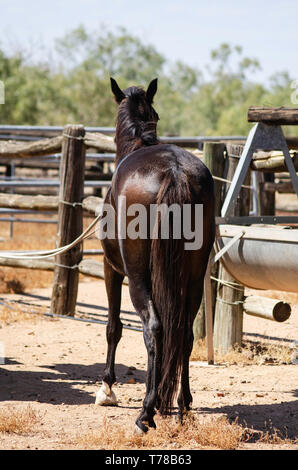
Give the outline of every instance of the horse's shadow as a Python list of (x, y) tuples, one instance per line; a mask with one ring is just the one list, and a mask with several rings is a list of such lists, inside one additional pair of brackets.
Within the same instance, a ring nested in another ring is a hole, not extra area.
[[(94, 391), (88, 391), (88, 386), (97, 383), (100, 385), (105, 366), (102, 362), (90, 365), (78, 364), (61, 363), (49, 366), (43, 365), (38, 371), (22, 370), (9, 370), (4, 367), (0, 367), (0, 401), (37, 401), (42, 403), (75, 405), (80, 404), (89, 404), (94, 403), (95, 397)], [(128, 366), (123, 364), (117, 364), (115, 368), (118, 383), (126, 383), (132, 378), (138, 383), (144, 383), (146, 379), (146, 372), (139, 369), (129, 371)], [(7, 359), (5, 364), (13, 364), (12, 359)]]
[[(297, 427), (298, 419), (297, 410), (298, 400), (290, 401), (291, 400), (274, 404), (265, 404), (243, 405), (239, 404), (231, 406), (225, 406), (214, 408), (203, 407), (199, 409), (199, 412), (214, 414), (218, 413), (226, 415), (230, 422), (237, 420), (237, 423), (254, 431), (250, 439), (251, 441), (258, 440), (260, 436), (260, 433), (267, 433), (272, 436), (275, 435), (282, 438), (297, 439)], [(298, 396), (298, 390), (293, 390), (292, 395), (296, 397)]]

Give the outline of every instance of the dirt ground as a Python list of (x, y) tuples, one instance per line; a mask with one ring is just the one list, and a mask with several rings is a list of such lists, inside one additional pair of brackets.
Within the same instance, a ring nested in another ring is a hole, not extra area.
[[(141, 332), (128, 329), (123, 329), (123, 336), (117, 350), (116, 363), (117, 384), (114, 389), (119, 402), (118, 407), (94, 407), (94, 401), (104, 369), (106, 352), (105, 325), (89, 321), (85, 322), (34, 315), (29, 318), (3, 325), (0, 329), (0, 344), (5, 353), (5, 363), (0, 366), (0, 411), (5, 408), (22, 409), (28, 405), (41, 416), (41, 421), (28, 434), (0, 433), (0, 449), (55, 449), (78, 448), (78, 436), (102, 427), (104, 422), (111, 426), (118, 424), (132, 431), (144, 397), (146, 372), (146, 353)], [(227, 416), (229, 420), (238, 419), (238, 423), (257, 432), (274, 428), (281, 434), (293, 440), (297, 435), (298, 372), (297, 365), (264, 363), (249, 365), (239, 363), (230, 365), (222, 363), (209, 366), (205, 363), (193, 361), (190, 367), (190, 377), (194, 412), (204, 419), (213, 416)], [(290, 345), (298, 338), (298, 309), (296, 304), (289, 320), (281, 324), (244, 315), (244, 337), (250, 340), (263, 341), (269, 335), (272, 342)], [(107, 301), (103, 281), (86, 280), (79, 285), (78, 313), (106, 314)], [(51, 288), (32, 291), (33, 295), (1, 294), (1, 302), (8, 303), (12, 309), (22, 306), (28, 311), (36, 310), (38, 306), (48, 307)], [(238, 449), (295, 449), (295, 444), (288, 441), (273, 443), (257, 440), (240, 443)], [(124, 285), (122, 309), (129, 312), (133, 311), (128, 292), (128, 287)], [(130, 319), (129, 323), (138, 327), (135, 316), (126, 314)]]

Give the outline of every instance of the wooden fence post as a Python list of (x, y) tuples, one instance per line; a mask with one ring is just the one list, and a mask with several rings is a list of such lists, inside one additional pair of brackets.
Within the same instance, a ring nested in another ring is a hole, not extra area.
[[(213, 176), (223, 178), (225, 165), (225, 157), (224, 153), (226, 149), (225, 143), (205, 142), (203, 150), (203, 160)], [(193, 328), (194, 334), (194, 340), (197, 341), (204, 338), (206, 333), (205, 330), (205, 303), (203, 298), (202, 300), (200, 309), (195, 319)], [(222, 199), (224, 185), (222, 181), (214, 179), (215, 205), (215, 215), (219, 216), (223, 200)], [(211, 280), (212, 302), (212, 306), (213, 314), (215, 309), (216, 287), (216, 283)], [(217, 277), (218, 263), (217, 263), (211, 267), (211, 275)], [(214, 255), (212, 250), (211, 257)]]
[[(244, 287), (239, 285), (231, 287), (218, 282), (216, 300), (214, 328), (214, 349), (222, 353), (226, 353), (237, 344), (241, 345), (243, 328), (243, 313)], [(250, 202), (250, 190), (242, 187), (235, 207), (232, 215), (244, 216), (249, 214)], [(218, 274), (218, 278), (225, 283), (235, 283), (235, 281), (220, 263)], [(229, 166), (226, 179), (231, 180), (235, 172), (239, 159), (229, 156)], [(249, 186), (250, 182), (250, 171), (248, 171), (244, 184)]]
[[(57, 236), (57, 246), (60, 247), (69, 244), (81, 234), (83, 229), (83, 210), (81, 205), (84, 189), (85, 148), (84, 139), (85, 131), (83, 125), (68, 125), (64, 127), (63, 133), (62, 152), (60, 167), (60, 181)], [(82, 258), (82, 245), (77, 245), (66, 253), (56, 256), (51, 305), (51, 313), (74, 316), (75, 311), (76, 302), (77, 296), (79, 272), (77, 266)]]
[(275, 177), (274, 173), (263, 173), (263, 181), (259, 184), (260, 204), (260, 214), (263, 215), (275, 215), (275, 191), (271, 191), (266, 189), (266, 183), (274, 183), (275, 179)]

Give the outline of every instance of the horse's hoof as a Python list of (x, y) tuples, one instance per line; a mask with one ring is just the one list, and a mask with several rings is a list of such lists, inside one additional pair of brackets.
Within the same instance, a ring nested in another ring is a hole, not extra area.
[(138, 421), (135, 423), (135, 427), (134, 430), (137, 435), (141, 436), (148, 432), (148, 428), (145, 424), (140, 421)]
[(137, 436), (144, 436), (148, 430), (147, 426), (143, 425), (142, 425), (141, 429), (140, 426), (137, 424), (135, 424), (135, 428), (134, 431), (136, 435), (137, 433)]
[(95, 405), (106, 406), (117, 406), (117, 401), (115, 393), (112, 390), (104, 381), (103, 383), (96, 395)]
[(134, 432), (135, 434), (139, 436), (142, 436), (146, 433), (136, 424), (135, 423)]

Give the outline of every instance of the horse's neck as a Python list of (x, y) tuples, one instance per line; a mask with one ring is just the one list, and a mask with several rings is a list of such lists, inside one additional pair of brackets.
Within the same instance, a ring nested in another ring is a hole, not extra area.
[[(117, 149), (116, 154), (116, 159), (115, 161), (116, 165), (126, 156), (133, 151), (142, 147), (145, 146), (151, 145), (148, 140), (146, 144), (142, 133), (140, 132), (139, 136), (132, 135), (132, 129), (126, 126), (122, 126), (118, 124), (116, 128), (116, 133), (115, 140)], [(156, 131), (156, 126), (151, 130), (153, 138), (152, 139), (152, 144), (158, 142)], [(146, 123), (143, 128), (146, 129)], [(136, 134), (136, 132), (133, 133)]]
[(131, 136), (129, 132), (124, 129), (118, 128), (116, 131), (116, 136), (115, 140), (116, 144), (116, 157), (115, 161), (116, 165), (131, 152), (143, 146), (142, 139), (139, 137), (135, 137)]
[(141, 140), (139, 139), (129, 139), (131, 140), (116, 139), (116, 148), (117, 146), (115, 164), (117, 165), (123, 158), (134, 150), (140, 147), (142, 145), (139, 145), (138, 140)]

